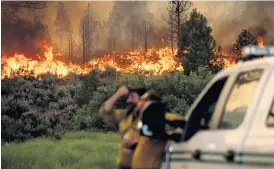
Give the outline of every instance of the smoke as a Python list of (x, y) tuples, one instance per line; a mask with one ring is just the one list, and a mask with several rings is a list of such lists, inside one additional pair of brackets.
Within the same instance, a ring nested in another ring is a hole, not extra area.
[(27, 56), (31, 56), (37, 58), (37, 54), (43, 57), (42, 51), (40, 47), (42, 41), (47, 40), (45, 41), (50, 41), (50, 37), (48, 31), (47, 25), (41, 23), (40, 19), (34, 16), (32, 21), (21, 18), (18, 12), (19, 10), (16, 8), (8, 8), (4, 7), (6, 8), (2, 8), (2, 13), (1, 22), (2, 26), (1, 33), (2, 49), (1, 53), (7, 55), (13, 55), (15, 51), (17, 53), (22, 53)]
[(267, 36), (268, 30), (267, 32), (266, 28), (257, 26), (253, 27), (248, 28), (248, 29), (253, 35), (257, 37), (258, 36)]
[[(209, 24), (213, 30), (212, 34), (219, 46), (220, 44), (223, 48), (230, 49), (235, 42), (239, 34), (243, 29), (247, 29), (255, 36), (263, 36), (265, 44), (274, 40), (273, 33), (274, 19), (272, 16), (274, 12), (274, 2), (269, 1), (265, 2), (237, 2), (233, 1), (229, 2), (199, 2), (195, 1), (192, 8), (197, 8), (207, 19)], [(121, 50), (131, 50), (131, 41), (130, 26), (133, 22), (138, 24), (143, 20), (147, 20), (152, 23), (154, 30), (152, 44), (159, 47), (163, 46), (162, 39), (167, 45), (167, 25), (161, 16), (167, 14), (166, 8), (168, 2), (144, 2), (140, 1), (136, 2), (131, 1), (125, 2), (120, 1), (108, 2), (103, 1), (99, 2), (91, 1), (92, 2), (64, 2), (66, 8), (70, 19), (73, 35), (76, 45), (79, 41), (79, 31), (80, 21), (84, 13), (85, 7), (90, 3), (93, 9), (93, 15), (96, 20), (101, 22), (109, 20), (110, 12), (118, 12), (123, 18), (123, 22), (121, 26), (121, 37), (118, 45)], [(17, 23), (4, 22), (10, 19), (3, 17), (4, 13), (2, 9), (2, 48), (6, 51), (13, 51), (15, 47), (21, 51), (28, 52), (31, 48), (31, 54), (36, 52), (35, 47), (35, 41), (44, 38), (50, 40), (54, 46), (58, 46), (59, 42), (59, 37), (55, 27), (54, 22), (56, 15), (56, 6), (58, 2), (51, 2), (48, 8), (36, 10), (21, 8), (17, 14), (21, 14)], [(107, 52), (109, 33), (108, 27), (99, 31), (99, 43), (94, 50), (94, 53), (100, 55)], [(34, 25), (34, 20), (35, 16), (39, 18), (39, 22)], [(131, 15), (135, 15), (135, 20), (131, 19)]]
[(267, 2), (253, 2), (247, 1), (249, 2), (194, 2), (194, 6), (207, 18), (209, 24), (213, 30), (213, 35), (216, 40), (218, 44), (225, 48), (231, 48), (232, 44), (235, 43), (239, 33), (244, 29), (248, 30), (255, 36), (263, 36), (266, 44), (274, 39), (271, 35), (273, 34), (274, 18), (272, 17), (274, 10), (274, 2), (267, 1)]
[[(50, 42), (55, 48), (59, 46), (60, 38), (58, 33), (54, 24), (54, 20), (56, 19), (56, 9), (58, 2), (49, 2), (49, 7), (42, 9), (18, 8), (16, 9), (17, 15), (20, 19), (20, 26), (18, 22), (16, 27), (14, 23), (8, 22), (10, 17), (3, 17), (6, 13), (3, 9), (1, 13), (2, 17), (2, 51), (0, 52), (7, 54), (22, 53), (28, 56), (33, 56), (35, 59), (37, 53), (40, 54), (40, 50), (35, 43), (35, 41), (41, 39), (50, 41)], [(71, 21), (71, 26), (73, 33), (73, 37), (75, 45), (74, 47), (75, 57), (76, 57), (78, 49), (75, 49), (79, 43), (79, 39), (80, 33), (79, 34), (80, 21), (84, 13), (86, 6), (90, 3), (93, 9), (94, 18), (99, 21), (103, 21), (108, 19), (111, 9), (113, 5), (113, 2), (64, 2), (65, 7), (68, 11), (69, 18)], [(44, 26), (46, 31), (29, 29), (35, 27), (29, 25), (34, 24), (34, 19), (35, 17), (39, 18), (40, 22), (40, 26), (36, 25), (38, 29)], [(107, 38), (104, 30), (100, 32), (102, 41), (96, 48), (96, 50), (101, 50), (105, 44), (103, 39)], [(8, 14), (11, 15), (15, 13), (13, 12)], [(29, 34), (32, 34), (31, 38), (30, 39)], [(26, 22), (26, 24), (21, 22)], [(4, 8), (2, 5), (2, 9)]]
[(250, 17), (248, 19), (253, 21), (248, 29), (249, 30), (250, 30), (253, 35), (258, 36), (262, 36), (266, 39), (264, 40), (273, 40), (274, 38), (274, 37), (271, 37), (272, 32), (273, 34), (273, 30), (274, 22), (273, 24), (274, 19), (273, 17), (274, 9), (273, 7), (274, 3), (272, 2), (250, 2), (246, 4), (246, 11), (245, 16), (249, 16)]
[[(153, 15), (149, 10), (149, 6), (147, 5), (151, 2), (141, 1), (115, 1), (111, 12), (114, 17), (114, 20), (117, 20), (117, 16), (120, 16), (120, 24), (118, 25), (114, 25), (114, 28), (121, 30), (119, 33), (117, 41), (119, 44), (119, 48), (117, 49), (116, 47), (116, 50), (128, 50), (132, 49), (132, 42), (133, 44), (133, 48), (135, 49), (137, 48), (137, 44), (136, 44), (139, 40), (137, 36), (137, 32), (140, 32), (140, 29), (142, 29), (142, 21), (146, 20), (147, 21), (151, 24), (154, 29), (155, 27), (153, 24)], [(132, 41), (133, 38), (133, 43)]]

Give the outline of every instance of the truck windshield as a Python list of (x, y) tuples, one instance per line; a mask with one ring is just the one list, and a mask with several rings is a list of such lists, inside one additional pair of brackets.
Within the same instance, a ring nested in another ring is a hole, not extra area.
[(233, 129), (238, 127), (242, 122), (244, 118), (247, 111), (248, 106), (250, 105), (254, 98), (255, 93), (260, 79), (263, 73), (263, 69), (256, 69), (258, 70), (254, 70), (246, 72), (240, 73), (238, 77), (233, 86), (229, 96), (224, 107), (223, 116), (222, 120), (220, 124), (219, 128), (224, 129)]
[(187, 140), (199, 130), (202, 129), (208, 129), (210, 124), (210, 120), (215, 109), (215, 106), (221, 93), (226, 81), (227, 81), (227, 77), (225, 77), (215, 82), (209, 89), (202, 98), (194, 110), (189, 118), (183, 135), (183, 139), (181, 140)]

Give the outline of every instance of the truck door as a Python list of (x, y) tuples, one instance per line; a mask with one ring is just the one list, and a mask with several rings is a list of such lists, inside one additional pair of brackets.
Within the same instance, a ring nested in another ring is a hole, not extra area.
[[(243, 136), (246, 131), (248, 123), (250, 109), (256, 95), (261, 87), (260, 83), (264, 73), (264, 69), (262, 68), (254, 69), (250, 68), (250, 70), (241, 70), (236, 72), (228, 77), (218, 80), (211, 85), (207, 91), (198, 98), (188, 114), (186, 127), (183, 136), (183, 143), (173, 145), (170, 149), (171, 153), (170, 158), (170, 165), (171, 169), (175, 168), (194, 169), (206, 168), (215, 169), (230, 169), (237, 168), (238, 164), (234, 160), (234, 154), (240, 151), (240, 146), (243, 141)], [(216, 85), (220, 84), (221, 81), (226, 81), (225, 85), (221, 88), (216, 89)]]
[(274, 169), (274, 87), (273, 89), (274, 83), (274, 75), (273, 70), (270, 70), (270, 75), (263, 91), (262, 96), (256, 109), (255, 110), (254, 119), (250, 123), (250, 130), (247, 135), (245, 141), (243, 145), (243, 151), (240, 159), (241, 161), (241, 169), (258, 169), (256, 168), (265, 169)]

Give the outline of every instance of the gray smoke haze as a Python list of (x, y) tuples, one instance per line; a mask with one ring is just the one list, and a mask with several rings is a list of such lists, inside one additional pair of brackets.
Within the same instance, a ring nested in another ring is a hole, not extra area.
[[(230, 49), (235, 42), (239, 33), (244, 29), (251, 31), (254, 36), (262, 35), (266, 44), (269, 42), (274, 40), (273, 34), (274, 18), (272, 17), (274, 13), (274, 2), (214, 2), (193, 2), (193, 8), (198, 8), (196, 9), (206, 16), (208, 23), (212, 28), (213, 30), (212, 34), (216, 40), (218, 45), (220, 45), (224, 48)], [(130, 49), (130, 35), (127, 29), (127, 24), (133, 21), (127, 20), (133, 12), (137, 17), (138, 22), (142, 20), (149, 20), (154, 26), (155, 37), (154, 41), (156, 46), (162, 46), (160, 40), (163, 39), (166, 41), (167, 31), (167, 25), (162, 18), (162, 14), (167, 14), (166, 8), (167, 6), (167, 2), (139, 2), (137, 6), (132, 5), (135, 2), (123, 2), (119, 1), (113, 2), (96, 1), (86, 2), (81, 2), (64, 2), (71, 20), (71, 25), (74, 32), (74, 37), (75, 39), (79, 38), (78, 33), (79, 32), (80, 20), (83, 16), (84, 10), (88, 3), (90, 3), (93, 9), (94, 18), (98, 21), (107, 21), (113, 9), (118, 7), (118, 10), (124, 18), (125, 20), (121, 29), (121, 40), (119, 45), (123, 48)], [(48, 32), (51, 38), (53, 44), (58, 45), (59, 39), (57, 32), (55, 30), (54, 22), (56, 15), (56, 6), (58, 2), (50, 2), (50, 6), (48, 8), (39, 10), (29, 9), (20, 9), (21, 17), (30, 21), (33, 21), (35, 16), (40, 19), (42, 23), (48, 25)], [(100, 30), (100, 43), (95, 49), (101, 53), (107, 52), (108, 29)]]
[(32, 21), (19, 17), (18, 9), (14, 8), (10, 9), (2, 8), (1, 17), (1, 36), (2, 48), (1, 53), (7, 55), (12, 55), (16, 52), (17, 53), (22, 53), (28, 56), (31, 56), (35, 58), (39, 58), (36, 54), (43, 56), (43, 51), (39, 50), (40, 43), (45, 40), (50, 41), (50, 36), (48, 32), (47, 25), (42, 23), (40, 19), (34, 16)]
[(242, 29), (246, 29), (250, 31), (255, 36), (263, 36), (266, 44), (274, 40), (273, 33), (274, 20), (273, 16), (274, 12), (274, 2), (267, 1), (269, 2), (194, 2), (198, 10), (207, 17), (209, 25), (213, 28), (213, 35), (216, 40), (218, 44), (226, 48), (231, 48), (232, 43), (236, 41), (238, 35)]
[[(90, 2), (85, 1), (81, 2), (77, 1), (79, 2), (64, 2), (65, 7), (68, 11), (68, 15), (71, 21), (71, 27), (73, 31), (73, 36), (77, 44), (79, 40), (79, 33), (80, 21), (84, 15), (84, 11), (89, 2), (90, 4), (91, 4), (94, 17), (96, 20), (101, 21), (107, 20), (109, 17), (109, 12), (111, 12), (113, 4), (113, 2), (92, 1)], [(54, 21), (56, 17), (56, 7), (58, 3), (57, 1), (51, 1), (49, 7), (44, 9), (37, 10), (33, 9), (23, 9), (25, 8), (20, 9), (21, 15), (23, 17), (30, 20), (33, 20), (33, 17), (36, 16), (40, 18), (43, 23), (48, 25), (48, 31), (51, 36), (52, 42), (55, 46), (59, 44), (59, 37), (54, 24)], [(103, 39), (107, 39), (106, 29), (99, 33), (101, 34), (100, 38)]]
[[(112, 14), (121, 16), (121, 24), (119, 27), (115, 25), (113, 26), (119, 29), (121, 29), (120, 34), (117, 40), (117, 42), (119, 45), (117, 49), (120, 50), (127, 49), (131, 49), (132, 29), (136, 33), (137, 30), (140, 29), (141, 24), (143, 20), (145, 20), (151, 23), (153, 22), (153, 14), (149, 11), (149, 7), (148, 6), (149, 2), (143, 1), (135, 1), (137, 2), (131, 1), (115, 1), (113, 5), (112, 10)], [(137, 37), (134, 36), (135, 41), (137, 41)]]

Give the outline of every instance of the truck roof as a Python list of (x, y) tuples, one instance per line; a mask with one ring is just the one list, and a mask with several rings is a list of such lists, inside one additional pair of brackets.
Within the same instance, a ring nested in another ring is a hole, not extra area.
[(273, 66), (274, 68), (274, 57), (272, 56), (270, 57), (266, 57), (252, 60), (246, 61), (240, 61), (235, 65), (231, 67), (221, 70), (214, 78), (215, 78), (219, 79), (217, 78), (223, 77), (232, 73), (239, 70), (240, 69), (246, 67), (252, 67), (256, 66), (260, 67), (262, 65), (269, 65), (271, 69)]

